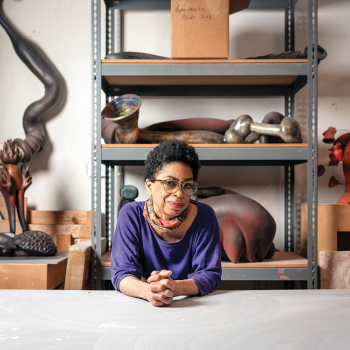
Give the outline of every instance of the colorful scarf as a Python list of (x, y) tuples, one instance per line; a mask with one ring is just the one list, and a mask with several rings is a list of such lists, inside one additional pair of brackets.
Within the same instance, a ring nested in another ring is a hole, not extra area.
[(145, 218), (150, 225), (156, 229), (161, 231), (164, 233), (171, 231), (177, 228), (186, 220), (189, 210), (189, 206), (178, 216), (170, 220), (165, 220), (159, 219), (156, 215), (154, 211), (153, 202), (152, 198), (149, 198), (149, 199), (145, 201), (144, 209), (143, 210), (143, 214)]

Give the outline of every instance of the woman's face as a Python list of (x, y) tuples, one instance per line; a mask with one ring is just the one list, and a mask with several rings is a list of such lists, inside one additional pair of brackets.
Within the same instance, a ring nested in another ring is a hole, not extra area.
[[(176, 193), (168, 193), (164, 191), (163, 183), (159, 181), (151, 182), (150, 180), (146, 180), (146, 189), (149, 196), (152, 196), (154, 209), (158, 218), (165, 220), (169, 220), (181, 214), (188, 206), (191, 198), (183, 192), (181, 183)], [(176, 162), (173, 162), (166, 165), (156, 174), (155, 178), (158, 180), (176, 180), (182, 183), (188, 181), (193, 181), (193, 175), (192, 170), (188, 165)]]

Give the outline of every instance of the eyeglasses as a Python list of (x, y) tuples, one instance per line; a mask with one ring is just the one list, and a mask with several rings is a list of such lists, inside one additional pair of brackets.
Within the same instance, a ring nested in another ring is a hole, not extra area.
[(182, 184), (182, 190), (185, 194), (189, 196), (193, 195), (196, 191), (198, 187), (198, 184), (194, 182), (185, 182), (181, 183), (176, 180), (172, 180), (166, 179), (168, 180), (155, 180), (163, 183), (163, 185), (165, 192), (170, 193), (175, 193), (179, 188), (180, 184)]

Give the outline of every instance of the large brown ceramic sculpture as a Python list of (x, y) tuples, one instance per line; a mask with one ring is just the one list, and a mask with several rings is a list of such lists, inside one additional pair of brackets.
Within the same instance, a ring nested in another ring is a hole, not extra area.
[(248, 261), (252, 262), (256, 259), (261, 262), (266, 256), (272, 244), (275, 235), (276, 227), (275, 221), (268, 211), (255, 201), (246, 197), (236, 194), (224, 194), (226, 195), (217, 196), (205, 199), (200, 201), (207, 204), (213, 208), (219, 223), (222, 247), (230, 261), (235, 263), (242, 257), (246, 258)]
[(10, 228), (10, 232), (15, 233), (16, 228), (15, 225), (15, 207), (17, 207), (17, 211), (21, 226), (23, 231), (27, 231), (24, 213), (24, 194), (27, 188), (31, 185), (32, 181), (31, 175), (26, 165), (22, 168), (18, 165), (21, 157), (20, 152), (16, 144), (13, 143), (12, 140), (8, 140), (4, 145), (4, 149), (0, 154), (0, 158), (4, 166), (0, 168), (0, 190), (4, 197), (8, 209)]

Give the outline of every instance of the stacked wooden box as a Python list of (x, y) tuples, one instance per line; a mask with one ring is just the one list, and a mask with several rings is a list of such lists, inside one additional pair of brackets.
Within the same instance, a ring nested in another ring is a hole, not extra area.
[(91, 211), (41, 211), (33, 210), (28, 212), (27, 219), (28, 229), (33, 230), (42, 231), (50, 235), (59, 250), (68, 250), (71, 245), (80, 242), (87, 240), (91, 238)]

